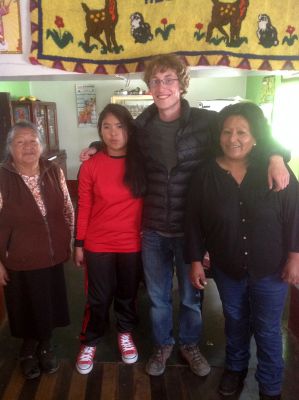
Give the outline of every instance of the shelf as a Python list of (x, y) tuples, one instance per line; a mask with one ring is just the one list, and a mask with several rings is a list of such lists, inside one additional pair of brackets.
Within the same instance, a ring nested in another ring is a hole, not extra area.
[(139, 101), (153, 102), (153, 99), (151, 95), (116, 95), (111, 97), (111, 103), (119, 103), (119, 104), (124, 101), (124, 102), (128, 101), (132, 101), (137, 102), (135, 101), (141, 102)]
[(153, 103), (153, 99), (151, 95), (117, 95), (111, 97), (111, 103), (116, 104), (120, 104), (124, 106), (129, 110), (133, 117), (134, 118), (135, 118), (140, 114), (141, 114), (143, 110)]

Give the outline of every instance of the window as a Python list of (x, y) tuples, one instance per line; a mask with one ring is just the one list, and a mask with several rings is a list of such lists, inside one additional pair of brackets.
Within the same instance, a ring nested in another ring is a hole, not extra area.
[(299, 157), (299, 125), (298, 121), (299, 93), (299, 80), (282, 83), (277, 89), (275, 95), (275, 100), (274, 102), (272, 126), (273, 136), (282, 144), (292, 152), (292, 156)]

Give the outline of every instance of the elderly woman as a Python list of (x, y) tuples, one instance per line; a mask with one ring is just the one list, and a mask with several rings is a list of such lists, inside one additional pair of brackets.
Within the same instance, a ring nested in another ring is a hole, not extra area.
[(15, 124), (8, 134), (7, 141), (8, 158), (6, 162), (0, 166), (0, 285), (4, 285), (4, 290), (10, 327), (12, 335), (23, 339), (20, 355), (20, 364), (25, 378), (30, 379), (38, 377), (41, 372), (52, 373), (58, 369), (58, 364), (50, 342), (53, 328), (69, 325), (69, 316), (63, 267), (62, 263), (69, 258), (71, 233), (73, 225), (73, 209), (63, 173), (59, 167), (41, 157), (43, 149), (41, 138), (36, 127), (29, 122), (24, 121)]
[(220, 151), (218, 157), (200, 168), (195, 175), (191, 186), (187, 214), (186, 234), (187, 232), (188, 257), (192, 264), (190, 279), (195, 287), (203, 288), (206, 281), (202, 263), (205, 251), (209, 252), (213, 275), (222, 301), (225, 320), (226, 346), (226, 367), (219, 386), (219, 392), (226, 397), (240, 390), (247, 373), (250, 354), (250, 341), (253, 333), (256, 342), (258, 364), (256, 374), (260, 392), (260, 399), (268, 399), (277, 400), (281, 398), (281, 390), (283, 367), (281, 329), (281, 319), (287, 292), (287, 284), (299, 284), (299, 193), (298, 182), (290, 170), (290, 185), (282, 191), (269, 190), (267, 182), (267, 160), (262, 158), (264, 144), (270, 131), (260, 108), (253, 103), (246, 102), (225, 107), (220, 113)]

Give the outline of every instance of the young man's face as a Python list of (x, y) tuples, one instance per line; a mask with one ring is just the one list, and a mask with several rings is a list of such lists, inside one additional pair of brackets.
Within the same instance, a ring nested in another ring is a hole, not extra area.
[(171, 69), (167, 69), (166, 71), (156, 71), (151, 78), (149, 82), (149, 88), (152, 95), (155, 103), (159, 110), (160, 116), (162, 114), (166, 114), (169, 116), (176, 116), (176, 118), (179, 116), (181, 95), (182, 91), (180, 87), (179, 81), (175, 71)]

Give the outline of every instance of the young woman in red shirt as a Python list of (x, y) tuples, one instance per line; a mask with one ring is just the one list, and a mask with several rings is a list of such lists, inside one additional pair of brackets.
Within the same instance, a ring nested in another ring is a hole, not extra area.
[(109, 310), (113, 301), (117, 324), (118, 344), (123, 361), (128, 364), (136, 362), (138, 358), (138, 353), (132, 337), (132, 332), (137, 322), (136, 305), (136, 297), (141, 274), (141, 231), (142, 199), (145, 189), (145, 182), (138, 150), (135, 145), (135, 130), (133, 118), (126, 108), (117, 104), (108, 104), (100, 114), (98, 122), (98, 129), (101, 140), (101, 149), (91, 158), (82, 164), (79, 175), (78, 205), (74, 259), (77, 266), (86, 265), (87, 287), (87, 298), (81, 336), (81, 345), (76, 364), (77, 371), (82, 374), (88, 374), (92, 369), (97, 344), (102, 340), (106, 324), (109, 319)]

